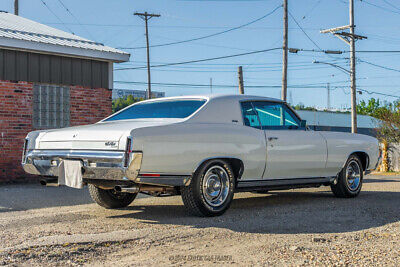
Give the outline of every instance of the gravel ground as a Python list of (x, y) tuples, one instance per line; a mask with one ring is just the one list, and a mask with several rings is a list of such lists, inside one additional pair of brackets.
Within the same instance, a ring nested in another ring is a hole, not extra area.
[(290, 190), (265, 194), (237, 193), (231, 208), (222, 216), (214, 218), (200, 218), (188, 216), (185, 212), (180, 197), (156, 198), (140, 197), (128, 208), (117, 210), (106, 210), (92, 203), (86, 190), (77, 190), (65, 188), (48, 188), (31, 185), (0, 186), (0, 265), (140, 265), (208, 265), (212, 264), (225, 265), (316, 265), (355, 266), (376, 265), (397, 266), (400, 261), (400, 176), (381, 176), (371, 175), (366, 177), (362, 193), (355, 199), (335, 199), (327, 186), (316, 189)]

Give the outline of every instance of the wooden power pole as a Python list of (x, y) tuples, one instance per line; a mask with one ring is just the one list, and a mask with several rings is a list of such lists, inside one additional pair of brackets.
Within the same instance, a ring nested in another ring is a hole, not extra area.
[(283, 5), (284, 15), (283, 17), (284, 21), (284, 25), (283, 46), (283, 60), (282, 79), (282, 86), (281, 99), (284, 101), (288, 100), (287, 99), (287, 74), (288, 54), (288, 0), (283, 0)]
[(357, 109), (356, 96), (356, 68), (355, 63), (356, 65), (355, 48), (354, 27), (355, 27), (354, 22), (354, 0), (350, 0), (349, 6), (350, 36), (351, 34), (350, 43), (350, 69), (351, 91), (351, 115), (352, 121), (351, 119), (352, 125), (351, 124), (352, 132), (353, 133), (357, 133), (357, 112), (356, 107)]
[[(356, 94), (356, 56), (355, 41), (358, 40), (367, 39), (367, 37), (355, 34), (354, 31), (355, 26), (354, 23), (354, 0), (349, 0), (349, 25), (328, 29), (320, 31), (322, 33), (331, 33), (345, 42), (350, 46), (350, 69), (351, 93), (351, 125), (352, 133), (357, 133), (357, 114), (356, 107), (357, 109)], [(349, 29), (349, 32), (345, 32), (346, 29)]]
[(148, 20), (154, 17), (160, 17), (160, 15), (158, 14), (152, 14), (145, 12), (146, 13), (141, 13), (135, 12), (134, 15), (138, 16), (144, 20), (145, 22), (146, 41), (147, 49), (147, 62), (148, 82), (148, 86), (146, 94), (146, 98), (150, 100), (152, 95), (151, 90), (151, 83), (150, 64), (150, 52), (148, 30)]
[(244, 88), (243, 77), (243, 73), (242, 66), (239, 66), (238, 69), (238, 73), (239, 89), (239, 94), (244, 94)]
[(19, 0), (14, 0), (14, 14), (18, 16), (19, 14)]

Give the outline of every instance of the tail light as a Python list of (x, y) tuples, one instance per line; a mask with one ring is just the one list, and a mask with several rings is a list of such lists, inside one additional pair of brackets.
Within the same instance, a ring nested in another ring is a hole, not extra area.
[(132, 151), (132, 138), (130, 137), (127, 138), (125, 153), (124, 160), (124, 167), (128, 167), (130, 158), (130, 155)]
[(25, 139), (23, 148), (22, 157), (22, 162), (25, 163), (25, 159), (26, 153), (28, 149), (28, 145), (29, 141), (28, 139)]

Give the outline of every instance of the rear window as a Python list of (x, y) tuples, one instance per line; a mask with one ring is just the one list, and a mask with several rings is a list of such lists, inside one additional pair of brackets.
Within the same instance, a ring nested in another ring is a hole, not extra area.
[(205, 99), (200, 99), (196, 100), (190, 99), (192, 100), (182, 100), (160, 101), (143, 103), (139, 103), (132, 106), (103, 121), (127, 120), (130, 119), (160, 118), (185, 118), (189, 116), (199, 109), (206, 101)]

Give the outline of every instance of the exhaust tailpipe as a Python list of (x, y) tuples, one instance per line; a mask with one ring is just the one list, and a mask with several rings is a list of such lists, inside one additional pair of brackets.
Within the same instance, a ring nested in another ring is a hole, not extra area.
[(40, 184), (44, 186), (59, 186), (58, 182), (58, 178), (44, 178), (40, 180)]
[(116, 185), (114, 188), (116, 192), (127, 193), (138, 193), (140, 190), (141, 189), (137, 186), (133, 186), (129, 187), (121, 185)]

